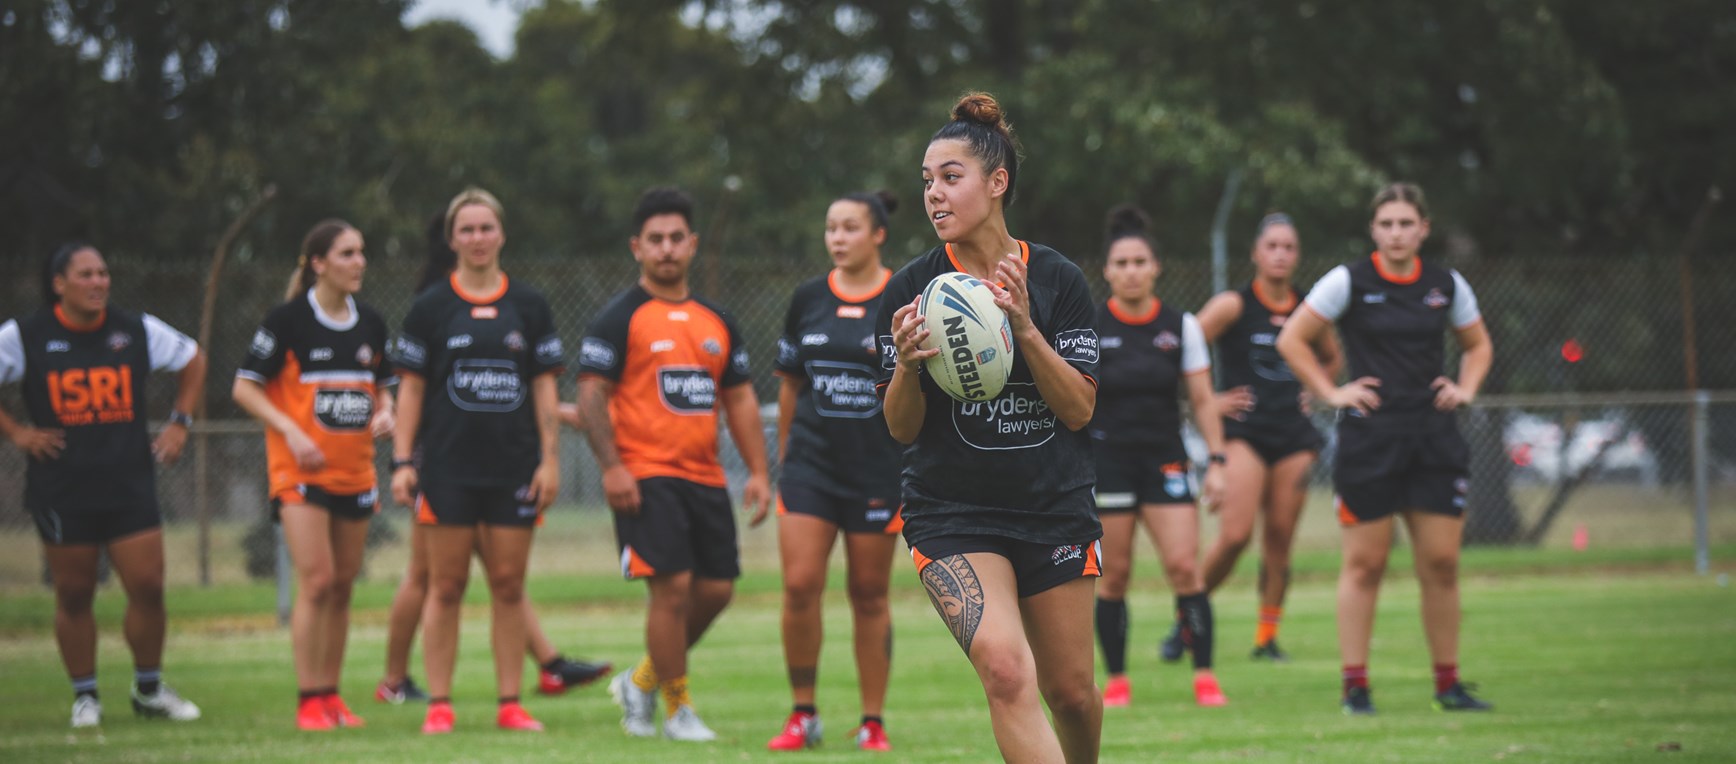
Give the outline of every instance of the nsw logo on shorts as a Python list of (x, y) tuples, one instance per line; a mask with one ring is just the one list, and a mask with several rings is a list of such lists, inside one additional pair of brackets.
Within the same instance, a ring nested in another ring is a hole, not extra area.
[(665, 406), (674, 413), (688, 415), (710, 414), (715, 408), (717, 388), (716, 382), (704, 368), (687, 366), (667, 366), (658, 369), (658, 389), (660, 398)]

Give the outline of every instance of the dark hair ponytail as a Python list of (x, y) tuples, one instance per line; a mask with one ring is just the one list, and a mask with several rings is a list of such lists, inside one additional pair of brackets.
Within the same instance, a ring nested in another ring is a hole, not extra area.
[(82, 241), (70, 241), (57, 248), (45, 261), (42, 274), (41, 293), (45, 305), (53, 306), (60, 301), (60, 296), (55, 292), (53, 282), (56, 277), (65, 275), (75, 254), (86, 249), (96, 249), (91, 245)]
[(341, 219), (331, 218), (316, 223), (304, 237), (300, 250), (296, 270), (291, 276), (285, 298), (286, 302), (292, 300), (298, 295), (303, 294), (314, 286), (317, 276), (312, 267), (312, 260), (324, 257), (329, 253), (337, 238), (346, 231), (355, 230), (353, 226)]
[(447, 214), (439, 211), (430, 220), (426, 231), (427, 243), (427, 258), (419, 275), (413, 294), (419, 294), (429, 287), (447, 279), (456, 266), (456, 252), (451, 248), (446, 233)]
[(862, 204), (868, 208), (870, 215), (873, 230), (885, 230), (888, 226), (888, 217), (897, 210), (898, 202), (897, 197), (885, 189), (873, 192), (860, 192), (850, 193), (834, 201), (849, 201)]
[(1124, 238), (1135, 238), (1145, 243), (1150, 250), (1154, 259), (1158, 257), (1158, 247), (1150, 233), (1151, 223), (1150, 217), (1139, 207), (1131, 203), (1123, 203), (1111, 208), (1107, 214), (1105, 247), (1105, 251)]
[(951, 120), (931, 137), (931, 143), (945, 139), (964, 140), (970, 147), (972, 155), (982, 164), (985, 172), (991, 174), (997, 169), (1006, 168), (1008, 175), (1007, 191), (1003, 199), (1003, 208), (1010, 207), (1014, 200), (1020, 155), (1020, 147), (1000, 105), (993, 96), (985, 92), (968, 92), (953, 106)]

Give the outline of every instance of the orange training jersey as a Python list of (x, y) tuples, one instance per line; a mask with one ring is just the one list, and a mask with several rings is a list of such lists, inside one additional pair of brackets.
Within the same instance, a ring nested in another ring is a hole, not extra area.
[(326, 463), (319, 471), (307, 472), (298, 467), (283, 435), (269, 427), (266, 432), (270, 495), (302, 485), (314, 485), (334, 494), (360, 494), (375, 488), (374, 440), (369, 430), (377, 390), (391, 378), (391, 366), (385, 359), (387, 327), (377, 312), (350, 299), (348, 320), (338, 323), (316, 305), (310, 292), (272, 310), (257, 329), (237, 376), (263, 385), (270, 402), (292, 419), (322, 450)]
[(609, 409), (622, 462), (636, 478), (675, 477), (710, 486), (725, 487), (725, 474), (718, 459), (718, 397), (721, 390), (749, 382), (748, 357), (730, 315), (699, 297), (676, 302), (655, 298), (637, 284), (614, 298), (595, 318), (580, 346), (580, 374), (599, 376), (616, 383)]

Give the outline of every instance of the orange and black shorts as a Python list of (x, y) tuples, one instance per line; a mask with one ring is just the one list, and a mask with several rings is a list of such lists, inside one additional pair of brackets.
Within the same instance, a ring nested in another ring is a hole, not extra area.
[(1033, 596), (1081, 577), (1097, 577), (1102, 575), (1100, 541), (1096, 539), (1074, 544), (1051, 544), (1030, 542), (1001, 536), (979, 535), (956, 535), (931, 538), (911, 545), (910, 551), (919, 574), (930, 564), (949, 557), (971, 553), (984, 553), (998, 555), (1008, 560), (1014, 570), (1018, 598)]
[(796, 514), (814, 517), (837, 526), (846, 533), (895, 534), (903, 529), (899, 497), (843, 497), (808, 486), (782, 481), (778, 486), (777, 515)]
[(1092, 440), (1097, 479), (1094, 495), (1098, 514), (1134, 512), (1142, 505), (1194, 504), (1195, 496), (1187, 455), (1179, 440), (1170, 445), (1112, 444)]
[(425, 525), (470, 526), (483, 525), (532, 528), (540, 524), (540, 512), (530, 494), (529, 483), (514, 487), (454, 485), (437, 481), (424, 480), (416, 507), (416, 521)]
[(628, 580), (691, 571), (696, 577), (731, 580), (741, 576), (737, 532), (730, 499), (725, 489), (671, 477), (652, 477), (639, 480), (640, 511), (634, 515), (613, 513), (623, 576)]
[(281, 522), (281, 509), (286, 506), (307, 505), (324, 509), (336, 517), (349, 520), (369, 520), (378, 510), (378, 488), (355, 494), (332, 493), (319, 486), (302, 484), (280, 491), (270, 499), (271, 517), (274, 522)]

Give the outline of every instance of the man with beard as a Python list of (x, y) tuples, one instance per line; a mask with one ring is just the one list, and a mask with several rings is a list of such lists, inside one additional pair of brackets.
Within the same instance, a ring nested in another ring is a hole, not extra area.
[(614, 677), (609, 689), (624, 712), (623, 727), (634, 737), (657, 737), (654, 711), (659, 689), (665, 701), (662, 735), (672, 740), (708, 741), (716, 738), (693, 711), (687, 687), (687, 653), (730, 601), (740, 569), (736, 530), (718, 451), (717, 414), (721, 407), (734, 440), (751, 474), (742, 492), (756, 525), (766, 517), (770, 496), (766, 451), (745, 349), (732, 317), (715, 304), (692, 294), (686, 277), (698, 247), (690, 197), (674, 188), (653, 188), (642, 195), (634, 211), (630, 247), (642, 270), (638, 283), (616, 296), (595, 318), (581, 344), (578, 407), (588, 441), (600, 466), (606, 498), (613, 512), (624, 578), (646, 580), (650, 596), (646, 627), (647, 655), (633, 668)]

